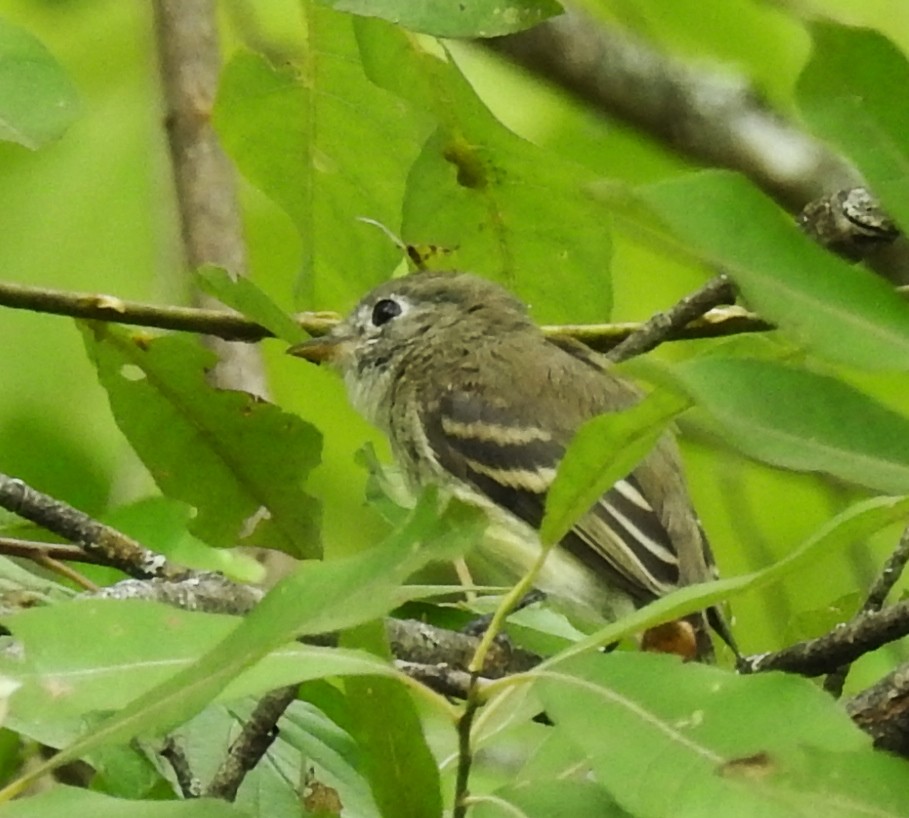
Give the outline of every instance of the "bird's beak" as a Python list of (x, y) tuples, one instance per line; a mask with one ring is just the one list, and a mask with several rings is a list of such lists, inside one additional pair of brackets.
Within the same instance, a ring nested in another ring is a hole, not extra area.
[(321, 337), (313, 338), (304, 342), (294, 345), (287, 349), (287, 354), (302, 358), (313, 363), (320, 364), (325, 363), (332, 364), (339, 356), (343, 350), (344, 343), (347, 339), (342, 336), (334, 336), (330, 334)]

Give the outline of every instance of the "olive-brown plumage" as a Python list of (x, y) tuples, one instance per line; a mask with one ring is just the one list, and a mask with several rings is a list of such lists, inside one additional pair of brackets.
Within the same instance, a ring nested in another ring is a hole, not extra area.
[[(548, 339), (530, 319), (523, 304), (498, 285), (465, 273), (419, 273), (384, 283), (370, 292), (328, 336), (296, 347), (292, 352), (313, 361), (328, 361), (341, 371), (353, 406), (389, 436), (394, 455), (415, 489), (431, 483), (490, 511), (494, 529), (480, 553), (487, 563), (511, 575), (525, 571), (538, 550), (535, 532), (542, 518), (546, 493), (562, 455), (578, 427), (593, 416), (630, 407), (641, 398), (636, 388), (610, 371), (599, 356), (572, 339)], [(713, 576), (712, 558), (689, 500), (674, 443), (667, 435), (632, 473), (603, 495), (548, 558), (539, 580), (540, 589), (562, 601), (571, 613), (613, 619), (682, 585), (703, 581)], [(728, 640), (728, 633), (715, 611), (710, 618)], [(709, 654), (709, 639), (700, 634), (700, 653)]]

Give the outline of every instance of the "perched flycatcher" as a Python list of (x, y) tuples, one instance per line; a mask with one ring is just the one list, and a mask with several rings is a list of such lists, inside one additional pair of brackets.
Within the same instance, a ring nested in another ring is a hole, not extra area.
[[(289, 352), (313, 362), (328, 362), (342, 373), (352, 405), (388, 436), (397, 462), (415, 491), (430, 483), (489, 512), (491, 528), (479, 549), (482, 560), (515, 579), (525, 573), (540, 551), (537, 529), (543, 516), (545, 498), (559, 462), (579, 425), (598, 414), (626, 410), (641, 399), (637, 389), (611, 371), (604, 359), (573, 339), (546, 337), (529, 317), (524, 305), (500, 286), (469, 274), (424, 272), (387, 282), (374, 289), (328, 335), (293, 347)], [(691, 505), (674, 443), (667, 434), (637, 467), (602, 496), (549, 555), (536, 584), (574, 615), (612, 620), (683, 585), (705, 581), (715, 574), (709, 547)], [(704, 659), (712, 653), (702, 615), (690, 618), (696, 635), (692, 654)], [(712, 626), (729, 642), (729, 632), (715, 608), (705, 613)]]

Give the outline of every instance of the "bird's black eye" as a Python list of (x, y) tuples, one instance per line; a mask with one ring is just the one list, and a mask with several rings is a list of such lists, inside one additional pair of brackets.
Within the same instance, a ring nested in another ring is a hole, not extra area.
[(401, 305), (395, 300), (386, 298), (380, 300), (374, 305), (371, 318), (373, 324), (377, 327), (381, 326), (401, 314), (402, 310)]

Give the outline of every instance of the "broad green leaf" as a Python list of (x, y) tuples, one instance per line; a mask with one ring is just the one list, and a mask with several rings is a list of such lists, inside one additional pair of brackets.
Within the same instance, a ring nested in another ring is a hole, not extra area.
[(232, 277), (223, 267), (205, 266), (195, 272), (201, 288), (225, 304), (241, 313), (249, 319), (269, 329), (274, 335), (290, 344), (299, 343), (307, 337), (301, 327), (246, 276)]
[(824, 357), (863, 368), (909, 370), (909, 305), (883, 280), (824, 251), (797, 230), (789, 218), (743, 177), (724, 171), (712, 171), (691, 175), (639, 189), (642, 199), (671, 229), (689, 242), (708, 264), (727, 270), (751, 307)]
[[(626, 810), (636, 815), (708, 818), (718, 815), (827, 816), (838, 818), (873, 815), (898, 817), (909, 812), (909, 794), (904, 785), (907, 763), (873, 751), (870, 738), (856, 727), (837, 703), (805, 679), (781, 674), (742, 675), (695, 663), (685, 665), (663, 654), (619, 653), (578, 657), (555, 670), (539, 673), (538, 692), (549, 716), (585, 753), (596, 778)], [(843, 775), (854, 764), (857, 772)]]
[(843, 480), (893, 494), (909, 493), (909, 419), (837, 379), (777, 362), (717, 356), (691, 360), (672, 370), (685, 391), (716, 421), (720, 433), (741, 451), (771, 464), (797, 470), (829, 473)]
[(853, 28), (816, 20), (809, 25), (815, 49), (798, 82), (798, 103), (809, 125), (817, 134), (847, 154), (860, 169), (874, 193), (879, 196), (888, 210), (904, 227), (909, 224), (909, 109), (899, 102), (909, 84), (909, 64), (904, 53), (881, 33), (868, 29)]
[[(54, 732), (33, 734), (28, 725), (58, 723), (96, 711), (116, 711), (169, 678), (192, 667), (197, 660), (229, 636), (242, 621), (232, 616), (186, 612), (162, 604), (139, 600), (94, 599), (30, 609), (3, 618), (4, 623), (24, 649), (25, 661), (0, 656), (0, 672), (21, 686), (15, 698), (12, 716), (23, 733), (52, 744)], [(348, 674), (395, 675), (392, 666), (364, 652), (314, 646), (291, 642), (271, 651), (267, 656), (229, 682), (218, 698), (230, 701), (246, 695), (262, 694), (276, 687), (315, 678)]]
[(510, 814), (524, 818), (576, 818), (580, 816), (595, 816), (599, 818), (632, 818), (629, 814), (620, 808), (603, 787), (591, 781), (576, 777), (572, 780), (529, 780), (502, 788), (494, 792), (491, 797), (480, 795), (472, 796), (471, 818), (504, 818)]
[(176, 801), (150, 800), (145, 801), (116, 798), (86, 789), (57, 784), (51, 789), (4, 806), (2, 810), (4, 818), (71, 818), (84, 815), (94, 818), (122, 818), (127, 815), (131, 818), (248, 818), (249, 813), (222, 800), (205, 798)]
[(288, 213), (302, 237), (303, 255), (298, 293), (307, 308), (336, 308), (383, 280), (400, 260), (400, 250), (381, 231), (360, 221), (363, 217), (374, 220), (397, 232), (406, 173), (430, 127), (424, 118), (413, 113), (391, 95), (374, 86), (364, 75), (351, 29), (353, 17), (306, 2), (307, 53), (298, 65), (276, 68), (259, 55), (240, 53), (225, 66), (213, 115), (220, 139), (242, 172)]
[[(348, 678), (344, 680), (351, 720), (351, 731), (362, 751), (362, 769), (370, 782), (374, 798), (384, 818), (429, 818), (442, 815), (442, 801), (438, 766), (426, 742), (419, 715), (410, 694), (398, 679), (377, 677)], [(389, 649), (384, 624), (372, 621), (342, 635), (342, 645), (371, 651), (391, 662), (392, 657)]]
[(175, 674), (137, 698), (90, 733), (0, 791), (0, 802), (8, 800), (37, 778), (56, 767), (104, 745), (122, 743), (144, 732), (162, 732), (196, 714), (235, 678), (273, 650), (301, 635), (329, 632), (349, 627), (385, 615), (394, 603), (396, 588), (405, 578), (432, 559), (453, 559), (473, 543), (484, 523), (476, 510), (454, 503), (440, 516), (435, 493), (425, 494), (405, 526), (393, 533), (386, 543), (350, 558), (326, 562), (305, 562), (278, 583), (241, 623), (190, 667)]
[[(246, 393), (214, 389), (205, 380), (205, 371), (213, 365), (215, 356), (194, 342), (173, 335), (153, 338), (103, 323), (83, 324), (83, 333), (88, 353), (108, 394), (114, 418), (165, 495), (188, 503), (198, 509), (190, 531), (211, 546), (228, 547), (243, 544), (276, 548), (303, 558), (319, 554), (319, 509), (315, 500), (301, 490), (301, 481), (319, 461), (321, 441), (318, 431), (297, 417), (283, 413), (277, 407)], [(265, 516), (250, 534), (243, 529)]]
[(548, 491), (540, 533), (542, 543), (549, 544), (559, 542), (577, 520), (592, 507), (599, 497), (611, 486), (629, 474), (638, 463), (654, 446), (672, 419), (687, 407), (687, 401), (668, 392), (660, 391), (651, 395), (629, 410), (601, 415), (588, 421), (579, 428), (559, 465), (556, 477)]
[(494, 118), (453, 61), (422, 49), (418, 40), (381, 21), (362, 18), (355, 23), (365, 71), (376, 84), (396, 94), (410, 106), (432, 116), (437, 125), (409, 172), (403, 207), (402, 237), (410, 246), (434, 248), (426, 267), (469, 270), (494, 278), (516, 292), (535, 309), (540, 321), (605, 320), (613, 304), (610, 273), (611, 243), (608, 225), (584, 189), (592, 180), (591, 173), (516, 136)]
[(411, 0), (318, 0), (338, 11), (380, 18), (409, 29), (442, 37), (491, 37), (504, 35), (535, 26), (547, 18), (561, 13), (562, 7), (554, 0), (473, 0), (469, 3), (453, 3), (446, 0), (424, 0), (418, 3)]
[(0, 140), (14, 142), (34, 150), (60, 138), (78, 114), (79, 104), (76, 89), (66, 72), (41, 43), (26, 31), (0, 18)]

